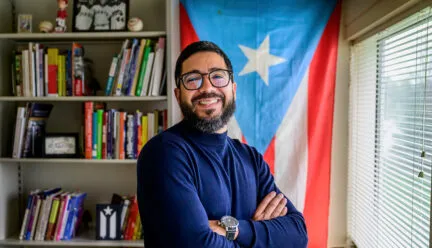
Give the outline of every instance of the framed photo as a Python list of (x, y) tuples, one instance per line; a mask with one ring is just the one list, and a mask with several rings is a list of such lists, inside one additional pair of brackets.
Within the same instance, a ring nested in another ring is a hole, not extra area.
[(126, 31), (129, 14), (129, 0), (75, 0), (73, 3), (73, 23), (72, 32), (99, 32), (122, 31)]
[(79, 158), (79, 133), (47, 133), (44, 138), (43, 143), (43, 157), (48, 158)]
[(18, 17), (18, 22), (17, 32), (20, 33), (31, 33), (32, 31), (32, 15), (28, 14), (19, 14)]

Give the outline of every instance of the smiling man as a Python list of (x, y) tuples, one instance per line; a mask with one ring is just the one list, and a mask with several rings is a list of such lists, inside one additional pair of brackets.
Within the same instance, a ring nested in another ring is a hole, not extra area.
[(302, 215), (276, 186), (268, 166), (256, 149), (227, 136), (227, 123), (235, 111), (236, 89), (230, 60), (218, 46), (211, 42), (201, 41), (193, 43), (183, 50), (176, 63), (175, 74), (176, 85), (175, 94), (184, 117), (182, 121), (149, 141), (142, 150), (138, 159), (137, 176), (137, 191), (140, 214), (143, 226), (145, 247), (269, 247), (306, 247), (308, 241), (305, 223)]

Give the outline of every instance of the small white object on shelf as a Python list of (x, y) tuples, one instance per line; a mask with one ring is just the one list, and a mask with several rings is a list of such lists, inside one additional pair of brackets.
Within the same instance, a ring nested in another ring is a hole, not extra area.
[(141, 19), (137, 17), (132, 17), (134, 18), (129, 19), (127, 26), (129, 31), (136, 32), (141, 31), (143, 28), (143, 23)]

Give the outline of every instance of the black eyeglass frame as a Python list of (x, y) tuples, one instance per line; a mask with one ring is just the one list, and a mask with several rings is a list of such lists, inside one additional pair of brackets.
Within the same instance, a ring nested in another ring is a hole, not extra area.
[[(203, 81), (204, 76), (207, 75), (208, 75), (208, 79), (212, 86), (216, 88), (223, 88), (229, 85), (229, 84), (233, 79), (233, 72), (232, 70), (224, 69), (219, 69), (206, 73), (202, 73), (194, 71), (185, 73), (179, 76), (178, 80), (177, 81), (177, 87), (180, 88), (180, 82), (186, 90), (197, 90), (201, 88), (203, 84), (202, 82), (200, 86), (201, 87), (199, 87), (195, 89), (190, 89), (186, 87), (183, 80), (184, 76), (191, 74), (200, 74)], [(213, 72), (217, 72), (218, 71), (224, 71), (228, 72), (229, 79), (226, 85), (222, 86), (215, 86), (212, 81), (210, 76)]]

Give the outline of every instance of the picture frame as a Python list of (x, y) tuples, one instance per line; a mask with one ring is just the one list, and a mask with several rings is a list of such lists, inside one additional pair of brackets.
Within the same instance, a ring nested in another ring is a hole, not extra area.
[(44, 158), (80, 158), (79, 151), (79, 133), (46, 133), (43, 139), (43, 151), (42, 153)]
[(75, 0), (73, 3), (72, 32), (112, 32), (127, 31), (127, 24), (129, 17), (129, 0)]
[(17, 18), (18, 18), (17, 23), (17, 32), (20, 33), (31, 33), (32, 31), (32, 15), (30, 14), (19, 14)]

